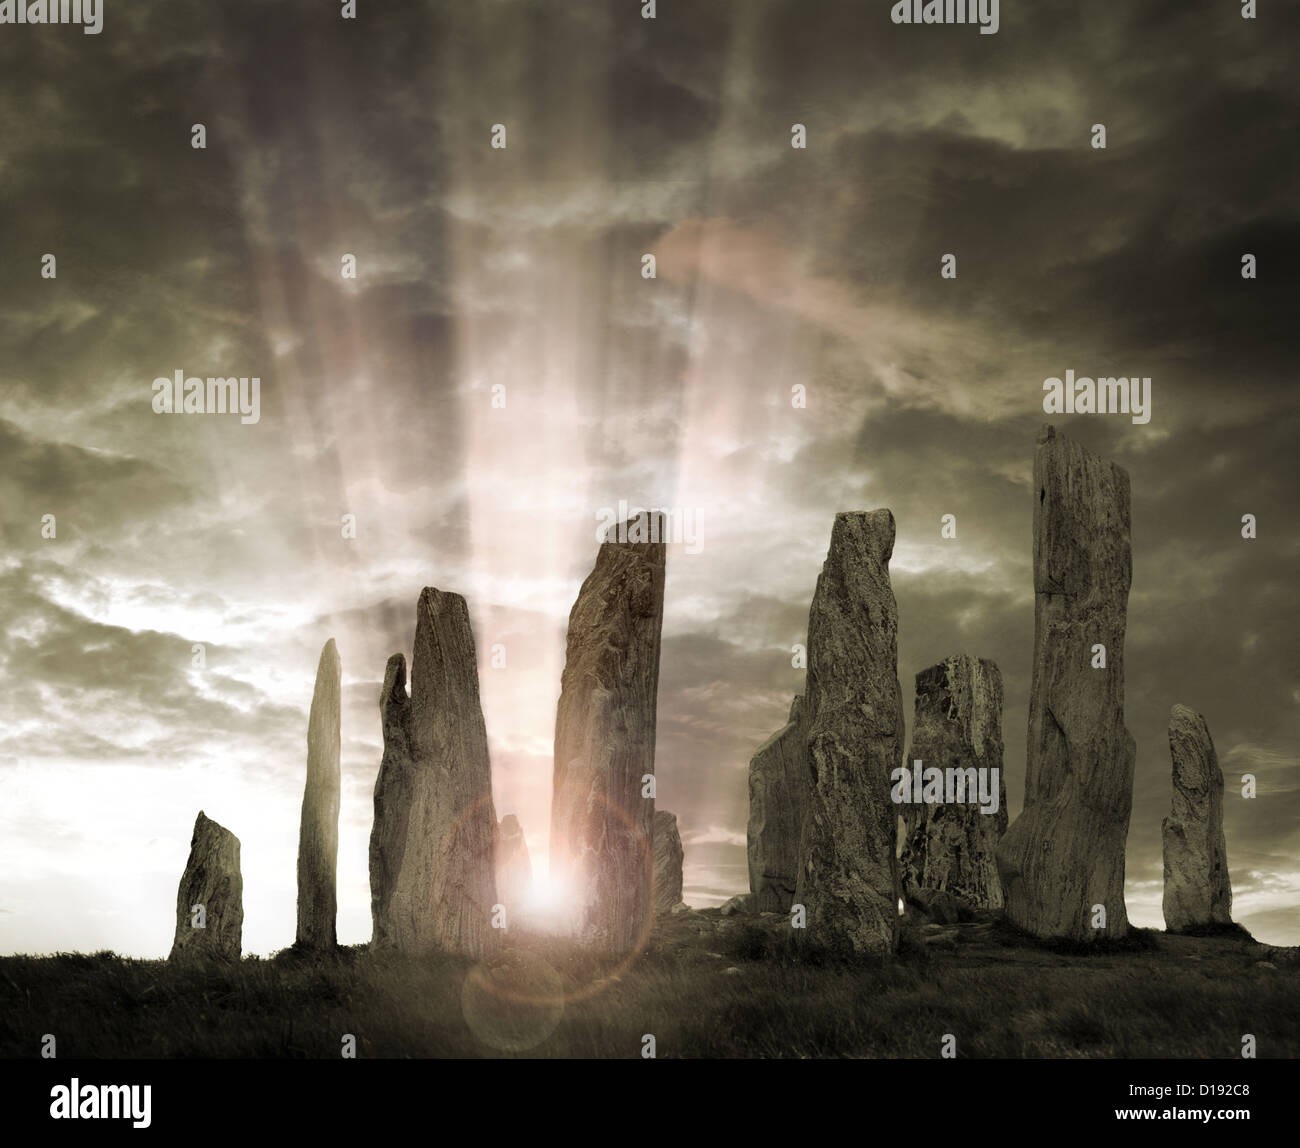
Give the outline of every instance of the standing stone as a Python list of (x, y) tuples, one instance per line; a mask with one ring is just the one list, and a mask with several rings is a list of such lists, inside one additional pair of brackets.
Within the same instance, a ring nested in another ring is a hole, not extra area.
[(341, 693), (341, 663), (333, 638), (324, 645), (319, 661), (307, 732), (307, 771), (301, 814), (298, 860), (297, 946), (330, 951), (336, 947), (338, 821), (340, 806)]
[[(907, 758), (907, 796), (911, 797), (911, 774), (918, 769), (960, 770), (961, 790), (954, 790), (959, 803), (900, 803), (898, 809), (905, 825), (899, 865), (904, 899), (918, 903), (927, 900), (926, 893), (942, 892), (959, 898), (971, 907), (997, 909), (1004, 904), (994, 851), (1007, 826), (1006, 789), (1002, 765), (1001, 715), (1003, 694), (1001, 676), (995, 662), (958, 654), (917, 674), (913, 739)], [(979, 802), (981, 787), (989, 799), (987, 814)]]
[[(1125, 849), (1131, 807), (1136, 743), (1124, 725), (1124, 644), (1127, 600), (1131, 577), (1129, 476), (1122, 468), (1098, 457), (1047, 426), (1040, 437), (1034, 468), (1034, 555), (1035, 629), (1024, 810), (1001, 841), (997, 854), (1007, 917), (1035, 936), (1086, 941), (1125, 936), (1128, 926), (1124, 895)], [(1096, 905), (1105, 908), (1105, 927), (1095, 927)]]
[(891, 798), (891, 772), (901, 766), (903, 747), (902, 695), (897, 675), (897, 611), (888, 571), (896, 527), (890, 510), (837, 514), (828, 553), (816, 586), (809, 617), (806, 704), (810, 715), (809, 750), (811, 784), (801, 843), (796, 902), (806, 907), (807, 927), (794, 933), (801, 943), (847, 956), (893, 952), (897, 947), (899, 928), (899, 879), (896, 853), (897, 813)]
[(512, 813), (505, 816), (498, 825), (495, 857), (497, 892), (498, 900), (506, 906), (508, 927), (525, 913), (532, 886), (531, 862), (524, 834), (516, 815)]
[(652, 527), (648, 514), (625, 523), (627, 542), (605, 541), (600, 547), (594, 569), (582, 586), (569, 617), (565, 666), (557, 712), (551, 835), (551, 864), (573, 904), (571, 927), (576, 934), (611, 952), (631, 952), (644, 941), (652, 922), (652, 797), (643, 796), (644, 778), (653, 774), (665, 569), (665, 544), (648, 538), (662, 538), (662, 515)]
[(241, 955), (243, 914), (239, 840), (229, 831), (207, 817), (200, 811), (195, 823), (188, 860), (178, 888), (175, 938), (168, 960), (185, 961), (238, 961)]
[(1174, 705), (1170, 714), (1169, 737), (1172, 759), (1173, 801), (1171, 815), (1162, 821), (1164, 868), (1163, 914), (1168, 932), (1179, 932), (1192, 928), (1230, 924), (1232, 898), (1222, 820), (1224, 780), (1206, 721), (1200, 714), (1183, 705)]
[(750, 886), (757, 912), (789, 912), (794, 899), (797, 880), (800, 837), (811, 782), (807, 749), (807, 711), (803, 695), (794, 697), (787, 724), (758, 748), (751, 760), (749, 770), (749, 810), (747, 852)]
[(684, 849), (678, 828), (676, 815), (667, 811), (655, 810), (652, 828), (654, 862), (653, 875), (653, 893), (654, 913), (658, 915), (669, 913), (682, 902)]
[(491, 914), (496, 898), (493, 849), (496, 820), (492, 802), (489, 752), (479, 696), (476, 655), (465, 599), (459, 595), (425, 587), (419, 598), (410, 697), (405, 692), (405, 662), (399, 654), (389, 659), (380, 705), (385, 747), (375, 791), (375, 816), (370, 848), (374, 945), (414, 954), (443, 951), (480, 958), (492, 942)]

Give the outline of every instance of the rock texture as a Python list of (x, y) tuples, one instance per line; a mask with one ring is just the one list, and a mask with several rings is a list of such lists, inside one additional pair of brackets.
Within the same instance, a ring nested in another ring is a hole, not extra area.
[(491, 909), (497, 903), (493, 851), (496, 822), (491, 793), (490, 759), (479, 696), (476, 654), (466, 603), (462, 596), (425, 587), (418, 602), (410, 697), (405, 690), (405, 663), (400, 654), (389, 658), (380, 705), (385, 748), (375, 791), (375, 817), (370, 846), (374, 945), (411, 953), (446, 951), (479, 958), (492, 945)]
[(336, 948), (338, 822), (340, 809), (341, 689), (341, 662), (332, 637), (325, 645), (320, 656), (307, 731), (307, 771), (301, 814), (297, 874), (298, 888), (296, 945), (305, 948), (325, 950)]
[[(1003, 744), (1001, 732), (1002, 684), (1000, 672), (994, 662), (958, 654), (917, 674), (913, 741), (905, 762), (910, 772), (918, 759), (924, 768), (997, 771), (997, 813), (982, 813), (977, 791), (967, 791), (965, 804), (899, 804), (904, 830), (899, 864), (904, 899), (920, 905), (922, 891), (949, 893), (976, 908), (1001, 908), (1003, 901), (996, 863), (996, 846), (1007, 827), (1006, 788), (1002, 770)], [(977, 775), (965, 772), (967, 781)], [(993, 785), (990, 771), (986, 785)]]
[(1167, 929), (1172, 932), (1231, 923), (1231, 892), (1222, 819), (1224, 780), (1206, 721), (1199, 713), (1179, 704), (1170, 711), (1169, 739), (1172, 758), (1173, 801), (1171, 814), (1162, 821), (1164, 869), (1163, 913)]
[(903, 715), (901, 690), (897, 675), (897, 611), (888, 571), (896, 527), (890, 510), (837, 514), (828, 552), (811, 604), (808, 632), (809, 660), (805, 701), (810, 717), (808, 745), (811, 781), (801, 842), (796, 901), (806, 907), (808, 927), (794, 932), (800, 943), (848, 956), (892, 952), (897, 946), (899, 889), (896, 806), (891, 802), (891, 771), (902, 764)]
[(643, 776), (653, 773), (666, 548), (663, 542), (606, 541), (601, 545), (593, 571), (584, 582), (569, 617), (565, 666), (557, 713), (551, 834), (551, 865), (568, 892), (573, 908), (574, 933), (611, 952), (630, 952), (642, 944), (653, 919), (651, 897), (653, 800), (642, 796)]
[(517, 919), (525, 912), (532, 886), (531, 862), (524, 833), (515, 814), (507, 814), (499, 823), (496, 840), (495, 855), (497, 899), (507, 908), (507, 923)]
[[(1129, 476), (1122, 470), (1048, 428), (1041, 434), (1034, 467), (1034, 554), (1035, 628), (1024, 809), (1002, 840), (997, 853), (1007, 916), (1018, 926), (1040, 937), (1085, 941), (1124, 937), (1128, 927), (1124, 895), (1125, 847), (1131, 807), (1135, 744), (1124, 724), (1124, 644), (1127, 600), (1131, 577)], [(1094, 645), (1105, 645), (1106, 668), (1093, 668)], [(1106, 928), (1093, 928), (1094, 905), (1105, 907)]]
[(667, 811), (655, 811), (652, 825), (653, 855), (653, 905), (655, 915), (669, 913), (682, 902), (684, 849), (678, 827), (676, 815)]
[(787, 724), (757, 749), (749, 765), (749, 812), (747, 847), (750, 890), (754, 894), (757, 911), (789, 912), (794, 899), (797, 877), (800, 837), (811, 782), (807, 748), (806, 708), (802, 694), (794, 697)]
[[(169, 959), (175, 961), (239, 960), (241, 955), (243, 914), (239, 840), (228, 830), (208, 818), (200, 810), (194, 826), (189, 857), (178, 888), (175, 936)], [(195, 906), (203, 906), (203, 927), (194, 927)]]

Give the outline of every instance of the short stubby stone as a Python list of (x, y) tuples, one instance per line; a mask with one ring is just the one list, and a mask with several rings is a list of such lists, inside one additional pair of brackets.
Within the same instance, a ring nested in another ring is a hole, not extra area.
[(176, 929), (169, 960), (181, 962), (238, 961), (241, 955), (243, 914), (239, 840), (233, 834), (200, 811), (194, 826), (188, 860), (179, 885), (176, 906)]
[(682, 900), (684, 848), (678, 827), (676, 815), (668, 811), (657, 810), (654, 815), (652, 833), (654, 862), (653, 877), (653, 895), (654, 911), (656, 915), (671, 913)]

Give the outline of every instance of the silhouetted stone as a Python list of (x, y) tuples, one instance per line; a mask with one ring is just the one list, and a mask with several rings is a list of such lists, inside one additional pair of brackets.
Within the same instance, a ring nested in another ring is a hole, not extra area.
[(525, 913), (532, 884), (531, 862), (524, 834), (516, 815), (512, 813), (503, 817), (498, 827), (495, 856), (497, 892), (498, 901), (506, 906), (508, 926)]
[(653, 875), (653, 901), (655, 914), (669, 913), (682, 901), (684, 849), (677, 824), (676, 815), (670, 812), (657, 810), (654, 814), (652, 833), (654, 862)]
[(338, 821), (340, 806), (341, 691), (341, 662), (332, 637), (325, 645), (320, 655), (307, 732), (307, 770), (301, 814), (297, 870), (298, 888), (296, 944), (304, 948), (330, 950), (336, 947)]
[[(1002, 689), (1001, 675), (994, 662), (958, 654), (917, 674), (913, 739), (906, 761), (910, 777), (920, 759), (922, 776), (927, 768), (963, 770), (964, 803), (902, 803), (898, 807), (905, 826), (899, 864), (904, 899), (916, 903), (921, 890), (949, 893), (973, 907), (1000, 908), (1003, 901), (994, 852), (1007, 827), (1006, 790), (1002, 767), (1003, 745), (1001, 733)], [(984, 771), (985, 792), (997, 797), (996, 812), (984, 813), (978, 800), (980, 771)]]
[(803, 695), (794, 697), (787, 724), (756, 750), (749, 767), (749, 816), (747, 834), (747, 854), (750, 886), (758, 911), (789, 912), (796, 889), (801, 830), (811, 781), (807, 749), (807, 725)]
[(1169, 737), (1172, 760), (1173, 801), (1171, 815), (1162, 821), (1164, 872), (1163, 913), (1167, 929), (1173, 933), (1199, 927), (1231, 924), (1232, 897), (1222, 820), (1224, 780), (1206, 721), (1200, 714), (1183, 705), (1174, 705), (1170, 714)]
[(399, 654), (389, 659), (380, 703), (385, 748), (375, 792), (375, 818), (370, 847), (374, 945), (411, 953), (445, 951), (476, 957), (483, 955), (494, 940), (490, 914), (496, 899), (493, 849), (496, 820), (492, 803), (489, 753), (479, 696), (476, 655), (466, 602), (461, 596), (426, 587), (419, 598), (410, 697), (405, 692), (405, 662)]
[(891, 952), (897, 947), (899, 887), (897, 852), (897, 809), (891, 799), (891, 772), (901, 765), (903, 729), (901, 689), (897, 677), (897, 611), (888, 571), (896, 529), (890, 510), (837, 514), (828, 553), (816, 587), (809, 616), (806, 703), (810, 722), (808, 747), (812, 777), (801, 843), (796, 902), (805, 906), (808, 927), (794, 931), (800, 943), (848, 956)]
[(242, 877), (240, 867), (240, 842), (232, 833), (207, 817), (200, 811), (195, 823), (188, 860), (178, 888), (175, 938), (168, 960), (179, 961), (239, 961), (242, 949)]
[[(1128, 926), (1124, 895), (1125, 848), (1131, 807), (1135, 744), (1124, 724), (1124, 645), (1127, 600), (1131, 577), (1129, 476), (1123, 469), (1092, 454), (1048, 426), (1040, 438), (1034, 466), (1034, 556), (1035, 632), (1024, 809), (1002, 840), (997, 852), (1006, 913), (1013, 924), (1040, 937), (1085, 941), (1126, 936)], [(1096, 905), (1105, 907), (1105, 928), (1093, 928)], [(1096, 646), (1105, 646), (1105, 668), (1093, 668)]]
[(643, 778), (653, 773), (665, 566), (665, 543), (638, 540), (649, 535), (649, 515), (628, 522), (628, 542), (607, 541), (601, 544), (593, 571), (584, 582), (569, 617), (565, 666), (557, 712), (551, 835), (551, 863), (573, 902), (573, 931), (610, 952), (629, 952), (641, 945), (652, 923), (652, 836), (653, 799), (642, 796)]

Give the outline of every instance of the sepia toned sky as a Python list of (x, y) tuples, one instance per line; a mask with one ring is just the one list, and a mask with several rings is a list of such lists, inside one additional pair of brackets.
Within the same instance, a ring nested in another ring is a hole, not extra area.
[[(465, 594), (475, 628), (498, 815), (518, 813), (536, 863), (545, 864), (555, 714), (568, 609), (595, 556), (597, 521), (621, 500), (694, 514), (699, 540), (669, 549), (658, 725), (658, 807), (677, 812), (686, 848), (686, 901), (706, 906), (744, 889), (748, 759), (784, 721), (804, 674), (791, 666), (836, 511), (891, 507), (899, 528), (891, 571), (900, 613), (899, 668), (910, 725), (914, 674), (957, 651), (994, 659), (1004, 674), (1007, 785), (1013, 818), (1021, 809), (1032, 636), (1031, 471), (1047, 376), (1150, 376), (1152, 419), (1077, 414), (1052, 421), (1131, 473), (1134, 571), (1127, 644), (1127, 721), (1138, 747), (1126, 898), (1135, 924), (1160, 926), (1160, 821), (1170, 807), (1169, 707), (1183, 702), (1206, 715), (1226, 778), (1225, 823), (1236, 918), (1264, 941), (1300, 944), (1300, 638), (1296, 346), (1300, 81), (1291, 65), (1298, 13), (1275, 4), (1242, 21), (1238, 4), (1149, 0), (1123, 5), (1003, 0), (999, 30), (891, 24), (888, 0), (660, 0), (656, 20), (641, 19), (641, 0), (360, 4), (356, 21), (309, 0), (196, 4), (105, 0), (102, 34), (61, 26), (0, 26), (0, 953), (78, 950), (165, 956), (193, 821), (200, 808), (242, 840), (246, 951), (267, 953), (293, 942), (296, 850), (312, 678), (323, 642), (338, 640), (344, 687), (339, 939), (370, 938), (367, 845), (381, 744), (377, 696), (387, 656), (409, 651), (423, 585)], [(260, 417), (154, 414), (153, 379), (188, 375), (260, 377)], [(1258, 256), (1258, 279), (1241, 279), (1242, 254)], [(941, 515), (956, 515), (957, 540), (940, 539)]]

